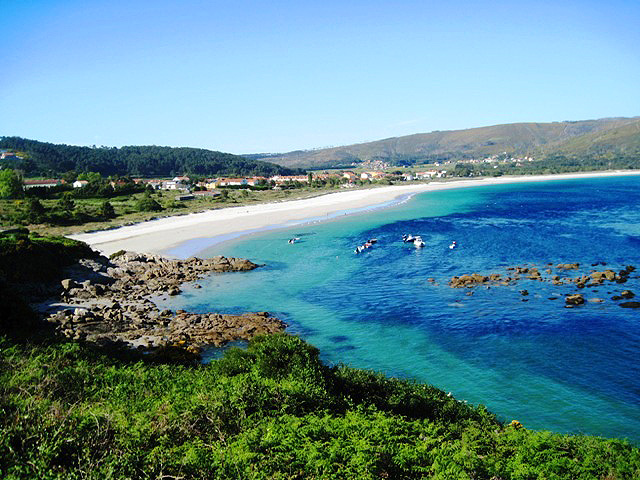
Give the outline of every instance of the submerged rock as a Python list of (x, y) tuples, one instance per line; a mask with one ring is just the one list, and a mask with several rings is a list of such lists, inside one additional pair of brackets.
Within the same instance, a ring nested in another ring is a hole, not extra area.
[(640, 308), (640, 302), (634, 301), (630, 301), (632, 302), (624, 302), (619, 304), (620, 307), (627, 308)]

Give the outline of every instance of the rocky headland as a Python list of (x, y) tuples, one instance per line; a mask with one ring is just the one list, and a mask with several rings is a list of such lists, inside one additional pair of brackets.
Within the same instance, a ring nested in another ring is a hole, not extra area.
[(166, 347), (178, 347), (197, 354), (204, 345), (222, 346), (230, 341), (247, 340), (259, 334), (283, 331), (286, 324), (264, 312), (248, 313), (240, 315), (213, 313), (191, 313), (183, 311), (160, 310), (151, 299), (161, 294), (176, 295), (181, 292), (181, 285), (214, 273), (250, 271), (259, 266), (249, 260), (219, 256), (210, 259), (190, 258), (186, 260), (175, 260), (156, 255), (139, 254), (130, 252), (119, 252), (110, 258), (99, 256), (81, 259), (64, 270), (65, 277), (58, 285), (59, 296), (39, 304), (39, 309), (57, 333), (71, 339), (101, 346), (120, 346), (152, 351)]

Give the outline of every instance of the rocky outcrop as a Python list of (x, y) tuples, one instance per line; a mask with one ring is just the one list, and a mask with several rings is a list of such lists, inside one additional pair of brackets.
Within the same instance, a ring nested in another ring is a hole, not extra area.
[[(567, 286), (580, 289), (590, 288), (594, 289), (602, 285), (614, 283), (621, 284), (625, 283), (630, 279), (640, 277), (630, 275), (636, 270), (634, 266), (626, 266), (617, 272), (610, 268), (600, 271), (591, 270), (576, 276), (568, 276), (569, 270), (580, 270), (580, 263), (562, 263), (554, 265), (548, 262), (541, 270), (535, 266), (527, 265), (505, 267), (510, 272), (510, 276), (503, 276), (497, 273), (487, 274), (472, 273), (452, 277), (448, 282), (450, 287), (472, 289), (477, 287), (506, 286), (515, 285), (523, 281), (548, 282), (555, 286)], [(566, 306), (571, 307), (584, 304), (586, 300), (591, 303), (601, 303), (605, 300), (597, 298), (587, 300), (580, 294), (566, 295)], [(613, 301), (634, 298), (634, 293), (629, 290), (624, 290), (618, 295), (612, 296)], [(529, 290), (524, 289), (519, 291), (522, 296), (529, 296)], [(599, 262), (591, 266), (607, 265), (603, 262)], [(628, 304), (635, 302), (626, 302), (628, 308), (637, 308)], [(431, 283), (435, 283), (435, 279), (430, 279)], [(550, 297), (554, 300), (558, 297)]]
[(100, 345), (116, 344), (142, 349), (154, 349), (172, 346), (194, 351), (205, 345), (221, 346), (230, 341), (247, 340), (258, 334), (282, 331), (285, 327), (284, 323), (264, 312), (235, 315), (212, 313), (197, 314), (180, 311), (159, 310), (150, 298), (161, 294), (176, 295), (180, 293), (182, 284), (195, 281), (204, 276), (213, 273), (247, 271), (259, 267), (250, 260), (218, 256), (210, 259), (190, 258), (186, 260), (173, 260), (161, 256), (124, 252), (109, 260), (103, 257), (75, 265), (67, 270), (68, 276), (61, 283), (63, 303), (56, 312), (49, 315), (46, 320), (53, 325), (59, 333), (69, 338)]
[(512, 277), (503, 277), (499, 274), (482, 275), (480, 274), (474, 273), (472, 274), (467, 274), (459, 276), (455, 276), (450, 279), (449, 285), (454, 288), (462, 288), (488, 284), (499, 285), (507, 285), (512, 281)]

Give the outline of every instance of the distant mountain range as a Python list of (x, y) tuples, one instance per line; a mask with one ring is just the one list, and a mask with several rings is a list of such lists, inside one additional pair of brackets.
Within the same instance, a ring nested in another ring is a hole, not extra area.
[(518, 123), (459, 130), (422, 133), (339, 147), (274, 154), (237, 155), (197, 148), (181, 147), (136, 146), (91, 148), (48, 143), (16, 137), (0, 137), (0, 148), (26, 153), (25, 159), (3, 160), (0, 167), (19, 168), (28, 176), (40, 176), (57, 175), (72, 170), (79, 172), (95, 171), (105, 175), (172, 176), (185, 173), (212, 176), (292, 175), (302, 173), (305, 169), (348, 168), (367, 162), (379, 161), (393, 165), (409, 165), (450, 160), (465, 160), (506, 153), (513, 156), (531, 155), (537, 160), (565, 155), (574, 159), (572, 165), (580, 165), (588, 156), (590, 163), (616, 154), (635, 161), (640, 160), (640, 117), (634, 117), (546, 123)]
[(422, 133), (345, 146), (313, 150), (296, 151), (280, 154), (266, 154), (244, 155), (248, 158), (272, 162), (283, 166), (305, 168), (338, 168), (378, 160), (396, 165), (407, 165), (447, 160), (478, 158), (505, 152), (514, 155), (532, 155), (538, 159), (555, 154), (576, 155), (615, 153), (640, 153), (640, 117), (628, 118), (608, 118), (593, 120), (544, 123), (518, 123), (459, 130)]

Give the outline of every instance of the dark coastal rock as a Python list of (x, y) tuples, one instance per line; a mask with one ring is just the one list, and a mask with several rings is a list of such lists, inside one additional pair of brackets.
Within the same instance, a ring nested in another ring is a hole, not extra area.
[(612, 300), (615, 300), (630, 299), (635, 297), (635, 295), (632, 291), (628, 290), (626, 290), (622, 292), (621, 291), (620, 295), (616, 295), (612, 297)]
[(174, 313), (168, 310), (160, 311), (148, 297), (165, 293), (173, 296), (181, 293), (180, 284), (195, 281), (207, 274), (251, 270), (260, 266), (246, 259), (218, 257), (208, 259), (190, 258), (186, 260), (173, 260), (161, 256), (124, 252), (120, 252), (110, 260), (102, 257), (86, 262), (82, 261), (68, 269), (70, 276), (61, 282), (63, 289), (63, 301), (78, 306), (56, 311), (45, 319), (50, 324), (54, 325), (59, 334), (69, 338), (102, 346), (116, 345), (145, 350), (156, 350), (167, 347), (182, 349), (196, 355), (200, 347), (208, 344), (220, 346), (234, 340), (248, 340), (255, 335), (282, 331), (286, 325), (281, 321), (265, 312), (229, 315), (211, 313), (197, 314), (180, 311)]
[[(524, 281), (549, 282), (555, 286), (570, 285), (572, 289), (581, 289), (590, 288), (593, 293), (599, 294), (599, 287), (612, 282), (620, 284), (640, 277), (629, 275), (635, 270), (635, 266), (627, 266), (617, 271), (611, 268), (600, 271), (592, 270), (588, 273), (580, 273), (573, 277), (567, 276), (568, 271), (563, 275), (554, 274), (554, 268), (560, 271), (580, 270), (580, 263), (559, 263), (553, 267), (553, 263), (547, 263), (543, 271), (529, 264), (505, 267), (507, 271), (514, 272), (509, 276), (503, 276), (494, 273), (487, 275), (477, 273), (455, 276), (450, 279), (449, 284), (451, 288), (465, 288), (472, 289), (478, 286), (489, 288), (493, 286), (508, 286)], [(587, 303), (604, 303), (603, 299), (595, 297), (587, 300), (580, 294), (565, 295), (565, 308), (572, 308)], [(626, 300), (636, 297), (631, 290), (624, 290), (621, 294), (613, 296), (612, 300)], [(518, 290), (523, 297), (528, 295), (532, 287), (528, 285), (528, 289)], [(627, 302), (627, 308), (636, 308), (633, 302)], [(554, 293), (548, 299), (553, 300), (558, 298), (558, 293)], [(606, 265), (606, 262), (596, 262), (591, 266)], [(610, 296), (613, 292), (607, 292)], [(520, 300), (525, 301), (524, 297)]]
[(634, 301), (630, 302), (624, 302), (619, 304), (620, 307), (627, 308), (640, 308), (640, 302)]
[(502, 277), (498, 274), (493, 274), (489, 276), (482, 275), (477, 273), (467, 274), (459, 276), (455, 276), (450, 279), (449, 284), (452, 288), (463, 288), (467, 287), (471, 288), (479, 285), (490, 284), (497, 284), (502, 282)]
[(580, 265), (579, 263), (567, 263), (565, 264), (557, 264), (555, 268), (558, 269), (566, 270), (573, 269), (579, 269)]
[(573, 294), (571, 295), (567, 295), (565, 298), (565, 303), (568, 305), (581, 305), (585, 303), (583, 296), (580, 294)]

